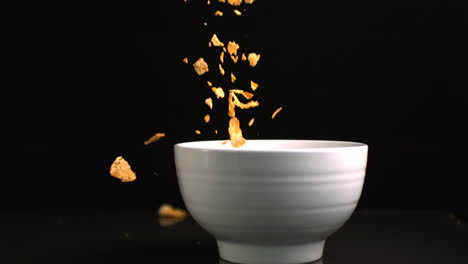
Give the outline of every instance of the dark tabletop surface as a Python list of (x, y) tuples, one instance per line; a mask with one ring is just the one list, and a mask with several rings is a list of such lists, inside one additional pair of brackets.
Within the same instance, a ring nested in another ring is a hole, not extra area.
[[(159, 263), (227, 263), (219, 258), (215, 240), (190, 218), (171, 226), (161, 226), (156, 212), (142, 211), (138, 212), (123, 211), (119, 212), (101, 212), (59, 213), (55, 212), (29, 213), (2, 213), (0, 221), (0, 263)], [(468, 263), (468, 224), (447, 212), (416, 211), (357, 211), (345, 225), (327, 240), (323, 259), (316, 262), (325, 264), (382, 263)]]

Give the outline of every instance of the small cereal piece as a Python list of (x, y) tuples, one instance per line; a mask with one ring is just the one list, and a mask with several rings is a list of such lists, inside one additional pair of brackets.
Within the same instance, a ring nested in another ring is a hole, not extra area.
[(238, 119), (235, 117), (231, 117), (229, 124), (229, 128), (228, 130), (230, 137), (231, 145), (236, 148), (238, 148), (244, 145), (246, 140), (245, 139), (242, 134), (242, 131), (240, 127), (240, 123)]
[(202, 75), (209, 71), (208, 65), (204, 60), (203, 58), (199, 58), (193, 65), (194, 69), (197, 73), (198, 75)]
[(186, 57), (182, 59), (183, 62), (187, 64), (188, 64), (188, 58)]
[(221, 11), (217, 10), (216, 12), (215, 10), (214, 16), (223, 16), (223, 13)]
[(245, 0), (243, 1), (247, 4), (252, 4), (255, 0)]
[(226, 140), (221, 143), (223, 145), (228, 144), (226, 143), (230, 140)]
[(250, 81), (251, 89), (254, 91), (257, 89), (259, 85), (257, 85), (259, 84), (252, 81)]
[(246, 61), (247, 59), (246, 55), (245, 54), (244, 52), (241, 57), (242, 62), (243, 61)]
[(274, 119), (278, 113), (282, 110), (282, 107), (280, 107), (273, 112), (275, 113), (273, 113), (271, 118)]
[(236, 42), (233, 42), (229, 41), (227, 47), (227, 51), (231, 57), (234, 62), (237, 62), (238, 56), (237, 57), (237, 52), (240, 47)]
[(157, 133), (155, 134), (150, 138), (148, 140), (144, 141), (144, 145), (148, 145), (152, 143), (157, 141), (163, 137), (165, 137), (165, 133)]
[(219, 70), (222, 75), (225, 75), (225, 71), (222, 66), (223, 65), (219, 64)]
[(249, 53), (248, 58), (249, 63), (251, 67), (255, 67), (257, 64), (260, 58), (260, 54), (253, 53)]
[(251, 127), (254, 123), (255, 119), (253, 118), (249, 121), (248, 126)]
[(231, 81), (233, 84), (236, 80), (236, 78), (234, 74), (232, 72), (231, 75)]
[(211, 37), (211, 42), (213, 45), (214, 46), (219, 47), (223, 47), (224, 45), (224, 43), (219, 40), (216, 34), (213, 34), (212, 39)]
[(225, 3), (225, 0), (217, 0), (221, 3)]
[(236, 9), (233, 10), (234, 14), (236, 14), (237, 16), (241, 16), (242, 14), (242, 12)]
[(225, 52), (223, 51), (221, 51), (219, 58), (221, 63), (224, 63), (224, 56)]
[(121, 156), (118, 156), (114, 161), (111, 166), (110, 169), (110, 175), (116, 178), (121, 180), (123, 182), (131, 182), (135, 180), (136, 180), (136, 176), (135, 172), (132, 171), (131, 167), (127, 161)]
[(241, 5), (242, 1), (243, 0), (227, 0), (228, 4), (232, 5), (233, 6), (237, 6)]
[(230, 92), (232, 92), (236, 94), (242, 94), (246, 99), (251, 100), (249, 99), (253, 98), (254, 94), (238, 89), (231, 89)]
[(212, 91), (214, 92), (217, 97), (217, 99), (222, 98), (226, 97), (225, 96), (224, 90), (220, 87), (216, 88), (217, 87), (212, 87)]
[(234, 98), (233, 100), (234, 95), (232, 91), (229, 93), (228, 100), (228, 116), (232, 118), (233, 117), (235, 117), (235, 107)]
[(199, 130), (195, 130), (195, 133), (198, 135), (202, 134), (201, 133), (201, 131)]
[(188, 214), (185, 210), (177, 208), (175, 208), (172, 206), (168, 204), (162, 204), (158, 211), (158, 215), (159, 217), (174, 218), (179, 218), (183, 219), (187, 217), (189, 215)]
[(210, 86), (212, 86), (212, 83), (209, 81), (207, 81), (208, 86), (212, 87)]
[(211, 4), (210, 0), (207, 0), (207, 5), (210, 5)]
[(211, 109), (213, 109), (213, 102), (211, 97), (210, 97), (206, 99), (205, 100), (205, 104)]
[(204, 116), (204, 120), (206, 124), (207, 123), (210, 121), (210, 115), (208, 114)]
[(218, 130), (213, 131), (216, 133), (214, 134), (218, 134)]
[(203, 25), (206, 26), (208, 25), (207, 22), (203, 22)]

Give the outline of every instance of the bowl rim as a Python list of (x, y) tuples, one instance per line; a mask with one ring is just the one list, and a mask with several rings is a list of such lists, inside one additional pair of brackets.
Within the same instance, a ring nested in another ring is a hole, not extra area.
[(273, 142), (278, 143), (282, 142), (289, 143), (300, 143), (302, 142), (310, 144), (317, 143), (327, 143), (335, 145), (333, 146), (312, 147), (292, 148), (249, 148), (249, 146), (245, 147), (235, 148), (230, 145), (229, 141), (223, 145), (226, 140), (206, 140), (183, 142), (175, 144), (173, 149), (184, 149), (206, 151), (236, 152), (246, 152), (250, 153), (261, 152), (320, 152), (339, 151), (363, 148), (367, 149), (368, 145), (364, 143), (349, 141), (327, 140), (292, 139), (249, 139), (246, 144), (251, 143), (256, 143), (263, 142), (261, 143)]

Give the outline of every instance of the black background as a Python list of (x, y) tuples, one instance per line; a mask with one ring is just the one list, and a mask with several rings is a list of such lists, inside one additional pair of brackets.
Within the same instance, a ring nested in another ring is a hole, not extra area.
[[(206, 76), (197, 76), (190, 65), (182, 64), (181, 59), (187, 56), (191, 63), (199, 57), (213, 59), (219, 52), (207, 46), (212, 33), (216, 33), (222, 41), (236, 40), (244, 51), (259, 52), (262, 57), (256, 68), (232, 66), (238, 78), (239, 88), (247, 89), (249, 80), (254, 79), (261, 84), (256, 95), (262, 107), (240, 114), (244, 127), (249, 117), (257, 117), (255, 126), (244, 130), (246, 138), (324, 139), (357, 141), (370, 145), (366, 180), (359, 207), (363, 209), (408, 209), (461, 210), (467, 207), (468, 131), (466, 127), (467, 87), (467, 10), (453, 1), (396, 2), (392, 1), (274, 1), (258, 0), (240, 17), (233, 16), (228, 6), (218, 5), (226, 14), (222, 17), (211, 16), (217, 5), (206, 6), (205, 1), (171, 1), (18, 2), (2, 11), (3, 50), (2, 71), (7, 74), (2, 97), (5, 135), (1, 144), (4, 153), (1, 192), (3, 210), (110, 210), (124, 208), (158, 208), (164, 201), (183, 207), (176, 180), (172, 149), (174, 144), (185, 141), (226, 138), (226, 108), (219, 102), (212, 113), (214, 122), (207, 125), (201, 121), (208, 110), (203, 101), (210, 93), (205, 81), (209, 79), (223, 85), (214, 65)], [(127, 159), (139, 177), (136, 182), (124, 184), (108, 175), (109, 166), (119, 154)], [(142, 143), (155, 132), (165, 132), (168, 137), (148, 147)], [(278, 106), (285, 108), (274, 121), (269, 117)], [(194, 129), (201, 129), (202, 135), (195, 135)], [(219, 135), (212, 133), (216, 125)]]

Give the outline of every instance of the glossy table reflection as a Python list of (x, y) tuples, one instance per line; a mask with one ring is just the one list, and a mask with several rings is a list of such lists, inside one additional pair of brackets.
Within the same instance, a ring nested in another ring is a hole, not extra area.
[[(171, 226), (161, 227), (155, 212), (123, 212), (41, 213), (5, 213), (1, 214), (0, 263), (178, 263), (229, 263), (219, 259), (215, 240), (195, 223), (191, 218)], [(314, 263), (334, 264), (369, 263), (468, 263), (468, 224), (459, 221), (447, 212), (373, 212), (357, 211), (343, 228), (329, 238), (324, 253), (324, 258)]]

